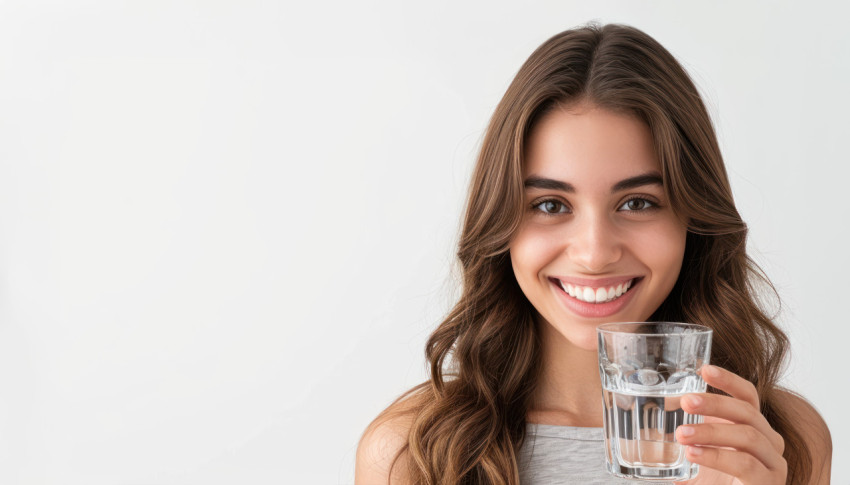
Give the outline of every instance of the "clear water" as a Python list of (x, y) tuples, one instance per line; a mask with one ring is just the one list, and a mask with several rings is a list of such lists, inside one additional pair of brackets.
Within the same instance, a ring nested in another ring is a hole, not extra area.
[(689, 414), (683, 411), (679, 402), (686, 393), (705, 391), (705, 382), (691, 369), (677, 372), (659, 371), (648, 369), (624, 369), (612, 364), (607, 364), (602, 367), (603, 375), (604, 427), (609, 471), (616, 475), (631, 478), (668, 479), (687, 479), (696, 475), (697, 467), (686, 460), (684, 453), (685, 447), (676, 442), (675, 431), (679, 425), (701, 423), (702, 416)]

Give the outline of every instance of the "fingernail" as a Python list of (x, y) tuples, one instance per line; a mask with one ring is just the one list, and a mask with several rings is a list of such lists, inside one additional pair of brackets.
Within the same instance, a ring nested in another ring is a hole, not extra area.
[(706, 374), (711, 377), (717, 377), (720, 375), (720, 371), (715, 367), (710, 365), (706, 365), (703, 369)]
[(692, 436), (695, 432), (695, 431), (693, 427), (685, 426), (680, 426), (679, 429), (679, 434), (682, 436)]
[(698, 456), (702, 454), (703, 450), (699, 447), (690, 446), (689, 445), (688, 450), (691, 455)]
[(701, 397), (694, 395), (690, 395), (685, 398), (692, 406), (696, 407), (701, 405), (703, 401)]

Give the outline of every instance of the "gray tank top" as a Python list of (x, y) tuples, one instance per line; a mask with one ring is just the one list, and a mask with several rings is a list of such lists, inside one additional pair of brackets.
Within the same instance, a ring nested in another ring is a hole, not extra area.
[[(520, 481), (524, 485), (636, 485), (637, 481), (618, 478), (608, 473), (606, 469), (603, 429), (537, 424), (528, 424), (526, 439), (519, 453)], [(650, 482), (640, 481), (641, 484), (666, 485), (672, 482)]]

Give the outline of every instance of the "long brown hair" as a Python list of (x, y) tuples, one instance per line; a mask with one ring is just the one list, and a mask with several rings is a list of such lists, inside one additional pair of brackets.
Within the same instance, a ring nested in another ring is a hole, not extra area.
[[(747, 228), (737, 211), (712, 123), (699, 93), (684, 69), (665, 48), (644, 32), (626, 25), (590, 25), (556, 34), (535, 50), (519, 71), (491, 118), (472, 178), (458, 252), (462, 273), (462, 296), (427, 342), (426, 353), (432, 377), (400, 398), (404, 405), (392, 407), (413, 415), (407, 443), (398, 456), (406, 455), (406, 473), (415, 484), (519, 484), (518, 452), (525, 437), (526, 416), (541, 367), (540, 338), (534, 310), (518, 286), (510, 264), (509, 245), (520, 224), (524, 208), (522, 172), (524, 144), (536, 121), (555, 105), (587, 101), (599, 107), (637, 117), (649, 126), (662, 169), (663, 183), (672, 207), (689, 222), (684, 260), (678, 282), (651, 319), (701, 323), (714, 329), (712, 362), (755, 383), (766, 419), (784, 437), (789, 483), (802, 483), (813, 467), (801, 433), (777, 397), (777, 382), (788, 344), (787, 336), (775, 326), (760, 305), (760, 290), (773, 288), (745, 251)], [(377, 420), (391, 418), (390, 411)]]

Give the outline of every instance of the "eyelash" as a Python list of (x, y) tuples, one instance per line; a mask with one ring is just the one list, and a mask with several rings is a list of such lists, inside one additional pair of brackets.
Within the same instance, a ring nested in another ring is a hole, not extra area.
[[(569, 209), (566, 204), (559, 200), (550, 198), (549, 199), (545, 199), (532, 203), (531, 209), (538, 212), (544, 216), (551, 217), (570, 212)], [(559, 204), (563, 207), (568, 209), (566, 212), (546, 212), (540, 209), (540, 207), (548, 203), (554, 203)]]
[[(571, 213), (567, 204), (557, 199), (549, 198), (532, 203), (531, 209), (534, 210), (547, 217), (551, 217)], [(660, 208), (658, 203), (644, 196), (632, 196), (624, 201), (618, 206), (618, 210), (633, 200), (640, 200), (646, 202), (649, 206), (641, 209), (628, 210), (624, 212), (644, 213), (656, 210)], [(567, 208), (567, 211), (563, 212), (546, 212), (540, 209), (540, 207), (549, 202), (558, 204), (562, 207)]]
[(626, 212), (634, 212), (643, 213), (655, 210), (660, 207), (658, 203), (644, 196), (632, 196), (623, 202), (620, 206), (622, 207), (634, 200), (640, 200), (645, 202), (649, 204), (648, 206), (642, 209), (630, 210)]

